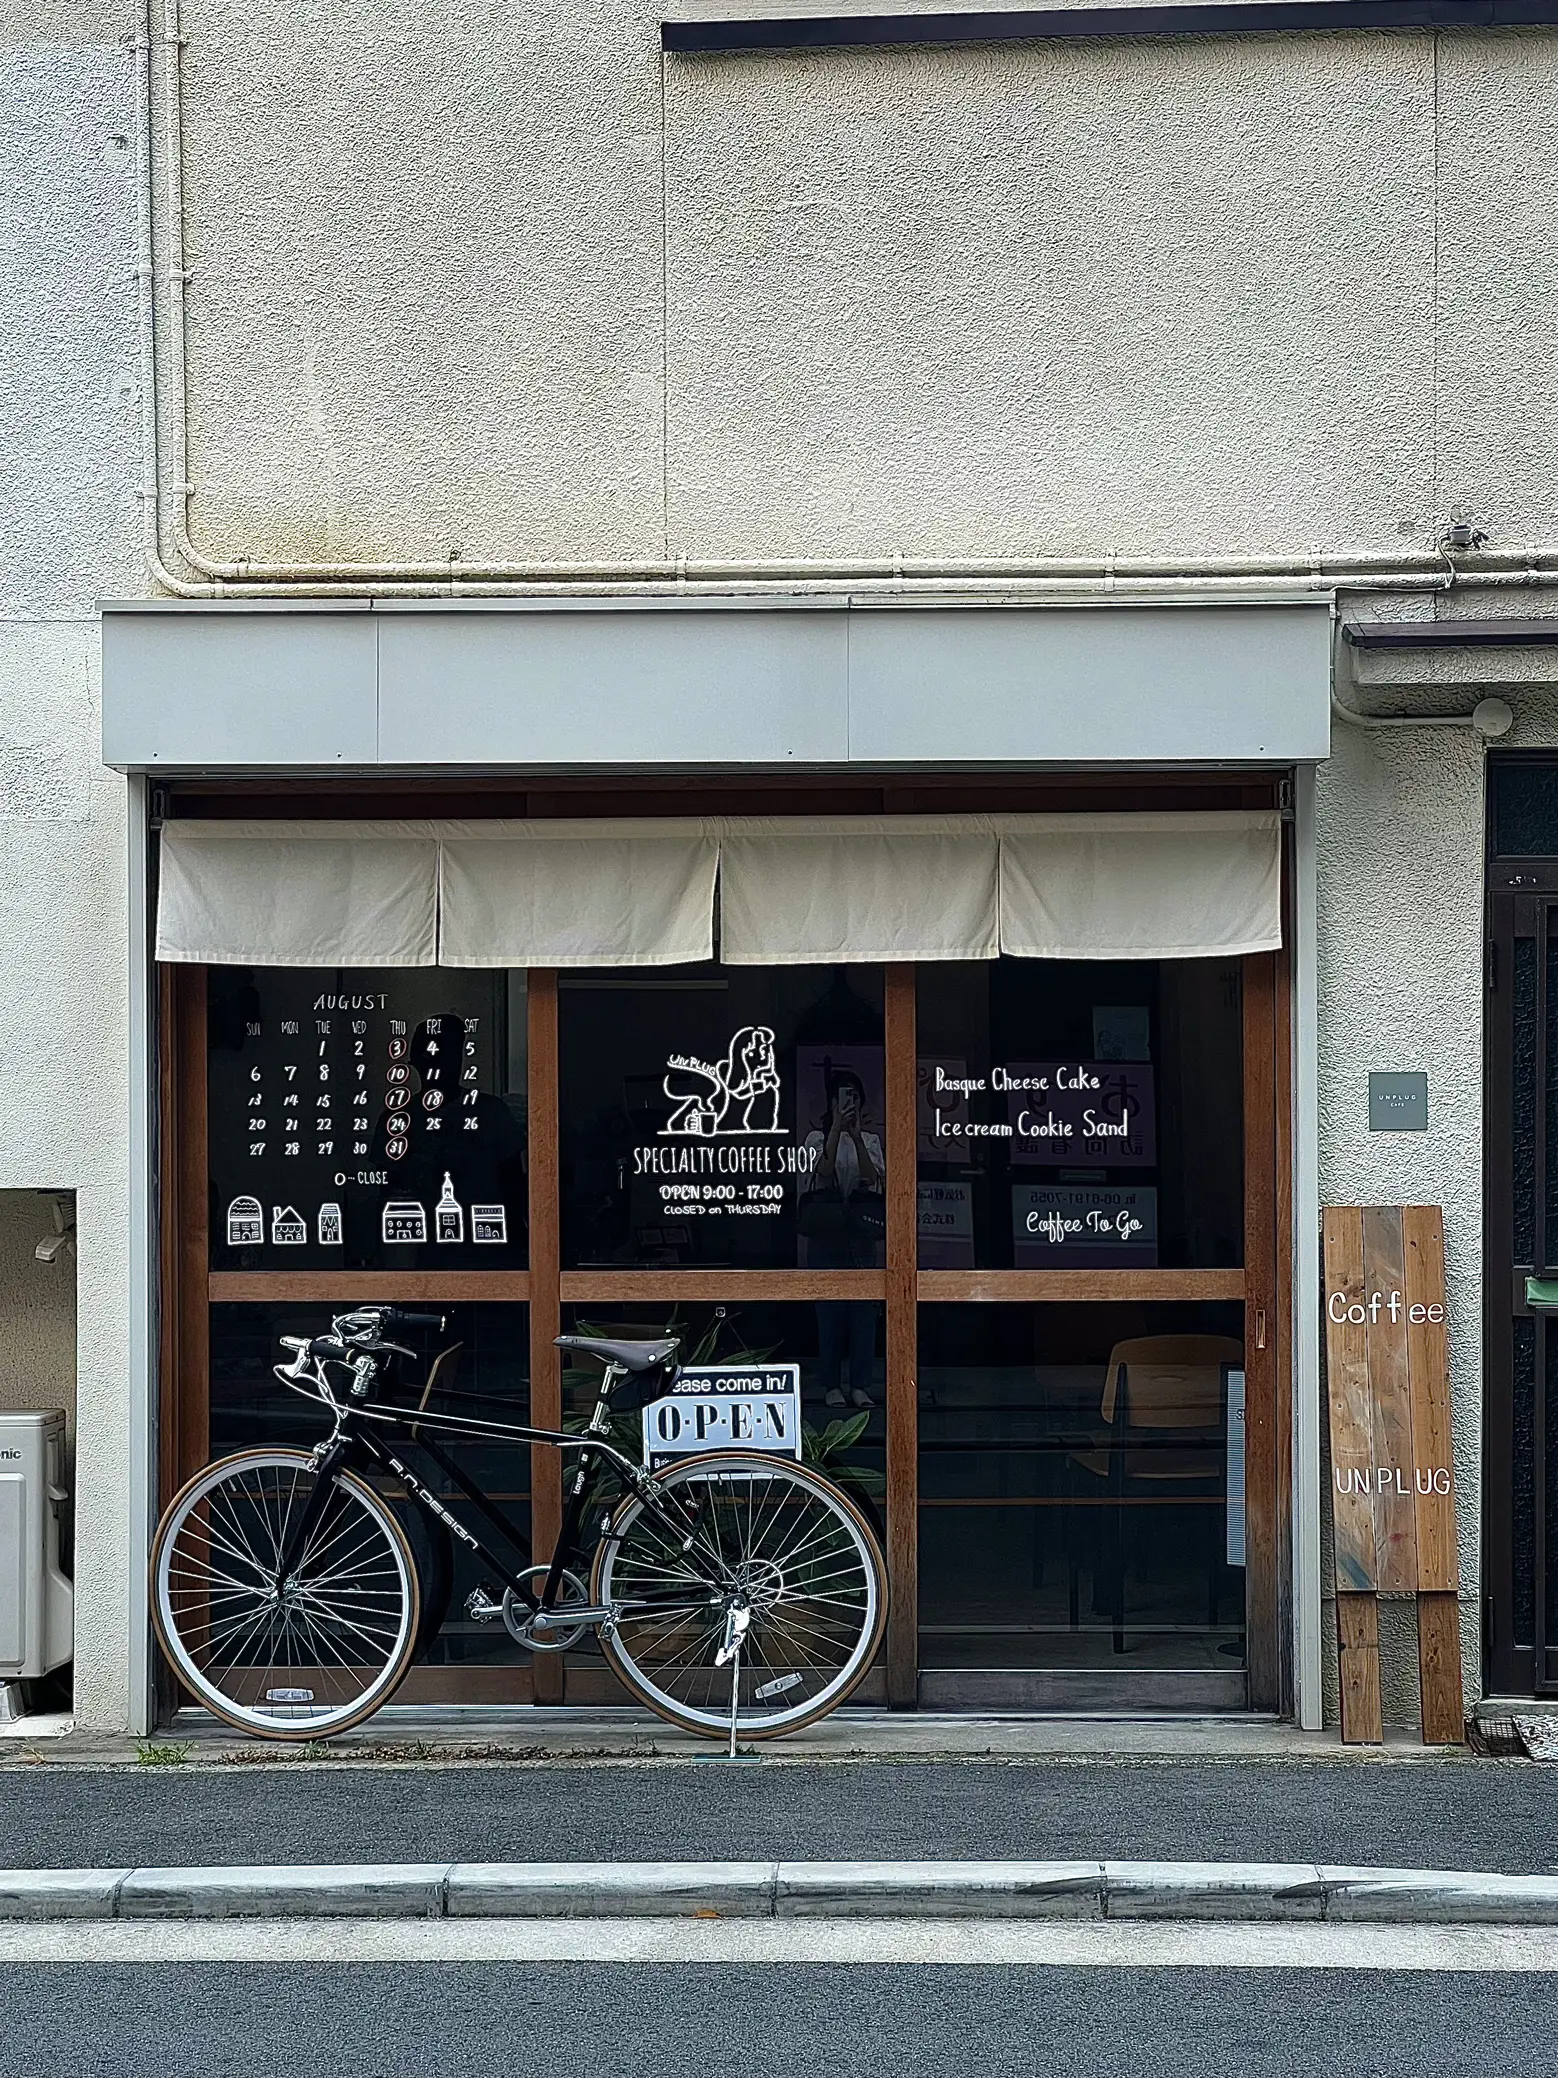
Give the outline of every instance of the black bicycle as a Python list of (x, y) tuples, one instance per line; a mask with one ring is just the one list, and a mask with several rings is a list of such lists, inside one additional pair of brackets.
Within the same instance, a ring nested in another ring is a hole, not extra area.
[[(293, 1355), (275, 1376), (320, 1405), (332, 1428), (315, 1449), (252, 1448), (221, 1459), (191, 1478), (165, 1510), (152, 1548), (152, 1602), (158, 1637), (184, 1684), (214, 1714), (246, 1732), (289, 1740), (322, 1738), (360, 1723), (391, 1697), (447, 1605), (451, 1536), (479, 1556), (495, 1577), (465, 1604), (473, 1620), (499, 1621), (529, 1651), (565, 1651), (593, 1630), (606, 1660), (632, 1694), (663, 1717), (694, 1732), (764, 1739), (809, 1725), (845, 1701), (873, 1662), (887, 1619), (885, 1568), (872, 1530), (855, 1504), (808, 1465), (746, 1450), (703, 1453), (651, 1472), (607, 1440), (613, 1393), (627, 1380), (665, 1392), (677, 1377), (675, 1339), (634, 1342), (559, 1336), (558, 1346), (599, 1360), (604, 1368), (589, 1422), (578, 1435), (489, 1419), (466, 1410), (504, 1403), (438, 1386), (435, 1363), (414, 1405), (395, 1404), (390, 1360), (416, 1354), (387, 1339), (387, 1330), (443, 1326), (443, 1317), (372, 1305), (333, 1318), (329, 1335), (280, 1338)], [(547, 1565), (533, 1564), (527, 1538), (442, 1447), (453, 1439), (549, 1444), (578, 1455), (556, 1549)], [(421, 1454), (520, 1561), (508, 1566), (406, 1460)], [(386, 1484), (432, 1519), (436, 1579), (425, 1583)]]

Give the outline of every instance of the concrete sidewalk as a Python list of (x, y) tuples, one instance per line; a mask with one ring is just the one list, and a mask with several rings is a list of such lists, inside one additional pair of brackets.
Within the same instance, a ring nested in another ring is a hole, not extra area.
[(1558, 1769), (1523, 1762), (1425, 1756), (1353, 1758), (1336, 1748), (1323, 1758), (1044, 1757), (830, 1761), (769, 1757), (736, 1764), (686, 1756), (363, 1766), (316, 1759), (174, 1767), (31, 1766), (0, 1769), (0, 1867), (113, 1867), (339, 1862), (701, 1862), (814, 1860), (1279, 1862), (1331, 1867), (1354, 1863), (1548, 1876), (1558, 1871)]
[(1024, 1918), (1362, 1922), (1400, 1924), (1558, 1925), (1558, 1877), (1313, 1865), (1128, 1862), (801, 1862), (408, 1864), (0, 1871), (0, 1920), (133, 1920), (526, 1918), (535, 1919), (661, 1918), (994, 1919)]

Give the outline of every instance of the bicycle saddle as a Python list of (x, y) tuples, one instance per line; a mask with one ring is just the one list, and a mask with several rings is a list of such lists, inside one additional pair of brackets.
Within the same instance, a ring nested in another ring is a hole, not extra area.
[(661, 1367), (673, 1359), (679, 1347), (678, 1338), (662, 1338), (654, 1341), (636, 1342), (609, 1340), (565, 1335), (555, 1338), (557, 1347), (583, 1353), (619, 1366), (630, 1374), (639, 1374)]

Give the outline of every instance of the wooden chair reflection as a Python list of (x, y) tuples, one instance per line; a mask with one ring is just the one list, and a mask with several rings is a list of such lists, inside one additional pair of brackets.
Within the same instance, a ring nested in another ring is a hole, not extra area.
[[(1094, 1540), (1094, 1604), (1098, 1606), (1100, 1559), (1108, 1551), (1107, 1580), (1115, 1653), (1123, 1653), (1126, 1622), (1126, 1504), (1132, 1500), (1204, 1499), (1199, 1511), (1205, 1526), (1208, 1628), (1218, 1625), (1223, 1526), (1220, 1510), (1204, 1503), (1222, 1489), (1226, 1462), (1224, 1370), (1243, 1363), (1242, 1344), (1224, 1336), (1178, 1334), (1134, 1338), (1116, 1343), (1108, 1359), (1100, 1411), (1105, 1432), (1094, 1446), (1068, 1452), (1068, 1488), (1075, 1497), (1077, 1475), (1104, 1485), (1106, 1505), (1088, 1512), (1105, 1518)], [(1069, 1621), (1071, 1630), (1080, 1628), (1080, 1568), (1075, 1531), (1069, 1537)]]

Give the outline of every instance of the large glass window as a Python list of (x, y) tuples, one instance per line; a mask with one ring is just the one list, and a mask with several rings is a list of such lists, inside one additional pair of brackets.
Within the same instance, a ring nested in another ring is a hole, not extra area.
[(1244, 1600), (1243, 1363), (1239, 1305), (1202, 1304), (932, 1305), (920, 1309), (920, 1661), (925, 1667), (1230, 1671), (1243, 1665)]
[(883, 1260), (885, 1155), (882, 977), (879, 968), (710, 968), (564, 975), (559, 983), (562, 1257), (565, 1267), (872, 1268)]
[[(283, 1444), (311, 1448), (329, 1431), (321, 1410), (274, 1377), (281, 1335), (312, 1336), (328, 1331), (331, 1313), (349, 1309), (338, 1304), (216, 1304), (211, 1307), (210, 1455), (214, 1458), (239, 1449)], [(485, 1419), (528, 1421), (528, 1309), (520, 1305), (449, 1305), (444, 1331), (398, 1327), (395, 1339), (416, 1350), (414, 1359), (396, 1359), (389, 1377), (418, 1395), (436, 1364), (436, 1392), (476, 1393), (496, 1403), (476, 1410)], [(428, 1662), (435, 1666), (526, 1665), (529, 1658), (499, 1624), (477, 1625), (464, 1616), (464, 1603), (479, 1581), (494, 1582), (457, 1538), (450, 1546), (455, 1560), (446, 1608), (425, 1610)], [(531, 1450), (526, 1446), (456, 1440), (443, 1444), (449, 1455), (529, 1538)], [(426, 1517), (389, 1483), (386, 1487), (416, 1552), (426, 1593), (438, 1582)], [(424, 1458), (418, 1467), (432, 1489), (458, 1513), (469, 1507), (441, 1471)], [(391, 1389), (387, 1397), (415, 1405), (414, 1394)]]
[(1004, 959), (922, 968), (918, 984), (918, 1126), (919, 1260), (922, 1268), (1078, 1269), (1236, 1266), (1243, 1258), (1241, 973), (1237, 961), (1060, 962)]
[(526, 1236), (525, 977), (433, 969), (366, 972), (214, 967), (209, 974), (207, 1017), (211, 1265), (215, 1270), (392, 1269), (503, 1269), (524, 1265)]

